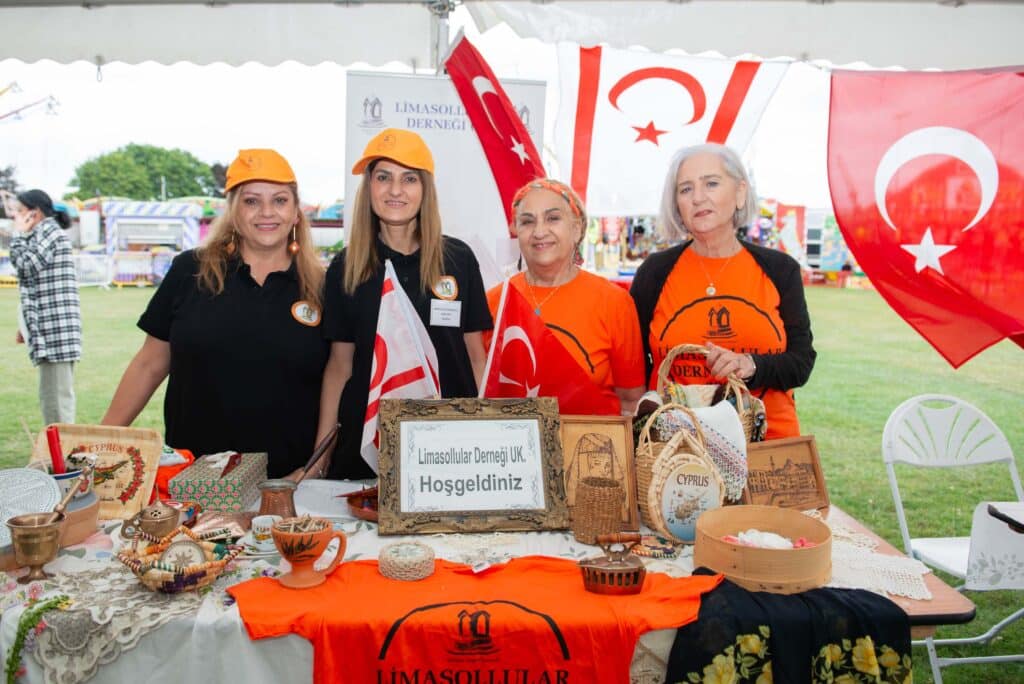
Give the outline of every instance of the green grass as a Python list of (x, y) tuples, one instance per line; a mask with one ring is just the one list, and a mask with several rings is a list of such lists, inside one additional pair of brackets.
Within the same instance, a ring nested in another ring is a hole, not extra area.
[[(881, 433), (887, 416), (900, 402), (913, 395), (928, 392), (953, 394), (979, 406), (1004, 430), (1015, 452), (1024, 459), (1024, 351), (1008, 342), (996, 346), (955, 371), (872, 291), (813, 288), (808, 293), (819, 359), (809, 384), (796, 393), (803, 432), (815, 434), (832, 500), (901, 548), (894, 510), (880, 456)], [(144, 337), (134, 325), (153, 290), (86, 290), (82, 291), (85, 357), (76, 370), (79, 423), (95, 423), (101, 418), (124, 369)], [(1012, 499), (1012, 492), (1004, 470), (983, 469), (953, 478), (940, 470), (904, 479), (909, 516), (922, 521), (921, 534), (968, 534), (973, 506), (980, 500)], [(35, 435), (42, 426), (37, 397), (37, 377), (23, 346), (14, 346), (17, 290), (2, 289), (0, 299), (0, 468), (25, 463), (30, 446), (18, 419), (24, 418)], [(939, 637), (965, 636), (978, 633), (1021, 604), (1019, 596), (1009, 592), (972, 593), (978, 607), (978, 619), (965, 626), (939, 628)], [(1024, 664), (955, 666), (943, 671), (946, 682), (1015, 682), (1024, 680)], [(990, 650), (1000, 653), (1024, 653), (1024, 623), (1011, 627)], [(162, 429), (162, 388), (135, 424)], [(915, 650), (915, 681), (931, 682), (925, 651)], [(961, 655), (983, 655), (982, 649), (959, 649)]]

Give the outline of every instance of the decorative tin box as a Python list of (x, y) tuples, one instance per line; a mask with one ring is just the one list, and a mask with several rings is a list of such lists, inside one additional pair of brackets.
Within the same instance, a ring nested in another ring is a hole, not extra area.
[(231, 452), (203, 456), (171, 479), (168, 486), (170, 496), (178, 500), (198, 502), (206, 510), (237, 512), (247, 509), (259, 496), (257, 485), (267, 478), (267, 453), (244, 453), (233, 464)]

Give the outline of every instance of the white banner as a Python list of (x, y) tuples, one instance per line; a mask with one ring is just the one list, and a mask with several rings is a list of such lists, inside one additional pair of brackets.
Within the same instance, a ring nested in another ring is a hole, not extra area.
[[(499, 269), (507, 259), (509, 239), (507, 226), (498, 191), (479, 140), (469, 122), (455, 88), (447, 77), (356, 72), (347, 72), (345, 163), (345, 226), (350, 226), (355, 195), (361, 177), (348, 173), (370, 139), (382, 130), (389, 127), (409, 129), (422, 136), (434, 156), (436, 181), (444, 233), (461, 239), (472, 246), (480, 262), (485, 285), (489, 287), (502, 279)], [(543, 146), (545, 85), (542, 81), (500, 80), (539, 150)]]
[(657, 214), (665, 176), (672, 155), (682, 147), (707, 142), (724, 142), (742, 155), (768, 103), (789, 66), (787, 62), (751, 62), (715, 58), (687, 57), (609, 48), (586, 48), (564, 43), (558, 45), (560, 103), (555, 132), (555, 151), (564, 176), (584, 199), (591, 216), (629, 216)]

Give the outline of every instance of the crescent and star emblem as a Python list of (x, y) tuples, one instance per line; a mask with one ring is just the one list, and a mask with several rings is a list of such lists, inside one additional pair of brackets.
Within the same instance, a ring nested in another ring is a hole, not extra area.
[[(501, 350), (503, 354), (507, 347), (511, 342), (518, 341), (525, 345), (528, 351), (530, 357), (532, 369), (529, 377), (535, 378), (537, 367), (535, 352), (530, 341), (523, 328), (519, 326), (509, 326), (505, 330), (502, 336), (502, 345)], [(523, 387), (526, 392), (525, 397), (535, 397), (539, 396), (539, 384), (535, 386), (531, 387), (528, 380), (521, 382), (509, 378), (499, 371), (499, 383), (508, 384)]]
[[(618, 100), (625, 91), (640, 82), (651, 79), (658, 79), (669, 80), (682, 86), (689, 94), (693, 103), (693, 116), (684, 126), (701, 119), (706, 110), (707, 100), (704, 90), (698, 80), (690, 74), (680, 70), (666, 67), (649, 67), (632, 71), (621, 78), (610, 89), (608, 97), (611, 105), (618, 111), (622, 111), (618, 104)], [(634, 142), (646, 140), (659, 145), (658, 136), (669, 132), (656, 128), (652, 120), (645, 126), (631, 126), (639, 134)]]
[[(475, 76), (471, 81), (473, 88), (477, 95), (493, 131), (499, 139), (503, 137), (498, 128), (491, 114), (484, 98), (485, 94), (489, 93), (497, 97), (498, 93), (493, 82), (485, 76)], [(512, 143), (509, 149), (518, 156), (521, 164), (526, 164), (529, 159), (529, 155), (526, 151), (524, 144), (516, 139), (514, 135), (509, 135)]]
[[(984, 142), (972, 134), (957, 128), (937, 126), (915, 130), (896, 141), (883, 155), (876, 170), (874, 182), (875, 201), (882, 218), (895, 231), (896, 227), (890, 217), (885, 204), (885, 194), (890, 182), (900, 168), (907, 163), (922, 156), (934, 154), (952, 156), (969, 166), (978, 178), (981, 186), (981, 201), (975, 217), (961, 230), (965, 233), (982, 220), (993, 204), (999, 183), (998, 166), (994, 155)], [(915, 257), (915, 271), (919, 273), (926, 268), (931, 268), (944, 275), (940, 260), (945, 255), (955, 249), (957, 245), (935, 244), (932, 229), (928, 226), (919, 244), (902, 244), (901, 248)]]

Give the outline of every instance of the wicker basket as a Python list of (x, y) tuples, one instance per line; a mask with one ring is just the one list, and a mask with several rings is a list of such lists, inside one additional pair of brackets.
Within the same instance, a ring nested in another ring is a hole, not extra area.
[[(713, 506), (721, 506), (724, 499), (724, 485), (716, 467), (707, 454), (706, 441), (699, 421), (690, 409), (682, 405), (669, 403), (662, 406), (649, 415), (640, 433), (636, 450), (636, 464), (639, 508), (643, 522), (651, 529), (679, 543), (692, 543), (695, 530), (691, 521), (686, 524), (687, 534), (678, 534), (680, 526), (667, 521), (661, 510), (666, 495), (672, 492), (666, 488), (666, 480), (674, 474), (693, 469), (705, 474), (710, 479), (710, 488), (718, 493)], [(652, 428), (658, 417), (668, 410), (678, 410), (687, 414), (695, 430), (693, 435), (687, 428), (680, 429), (666, 442), (653, 441), (651, 434)]]
[[(757, 416), (765, 414), (764, 404), (760, 399), (752, 395), (743, 380), (733, 373), (726, 378), (723, 400), (731, 396), (735, 397), (735, 407), (740, 418), (746, 440), (750, 442), (763, 441), (766, 428), (766, 421), (757, 422)], [(707, 348), (694, 344), (682, 344), (671, 349), (661, 363), (658, 370), (657, 392), (665, 401), (676, 401), (667, 388), (672, 384), (669, 380), (672, 364), (677, 357), (683, 354), (699, 354), (707, 357)]]
[[(100, 500), (99, 519), (130, 519), (147, 504), (155, 483), (163, 441), (160, 433), (151, 429), (92, 425), (56, 424), (60, 436), (61, 446), (65, 456), (72, 453), (89, 452), (97, 455), (93, 489)], [(31, 461), (49, 464), (50, 458), (46, 434), (44, 429), (38, 435)]]
[[(748, 590), (787, 594), (796, 593), (823, 586), (831, 579), (831, 530), (823, 522), (794, 510), (771, 506), (745, 505), (727, 507), (705, 512), (698, 520), (693, 562), (695, 567), (703, 566), (726, 575), (728, 579)], [(817, 546), (795, 549), (769, 549), (750, 547), (723, 541), (722, 536), (736, 534), (751, 528), (776, 533), (793, 540), (803, 537)]]
[[(157, 542), (149, 544), (139, 549), (135, 543), (117, 554), (117, 559), (133, 572), (148, 589), (172, 594), (199, 589), (213, 583), (227, 565), (243, 550), (243, 546), (218, 544), (204, 540), (189, 528), (182, 526)], [(207, 559), (206, 562), (182, 568), (165, 563), (160, 561), (160, 556), (178, 535), (185, 535), (194, 541), (202, 548)], [(146, 533), (140, 533), (140, 538)]]
[(577, 485), (575, 503), (571, 513), (571, 529), (577, 541), (586, 544), (597, 544), (597, 536), (618, 533), (622, 526), (621, 511), (625, 498), (625, 493), (620, 482), (609, 478), (595, 477), (586, 477), (581, 479)]

